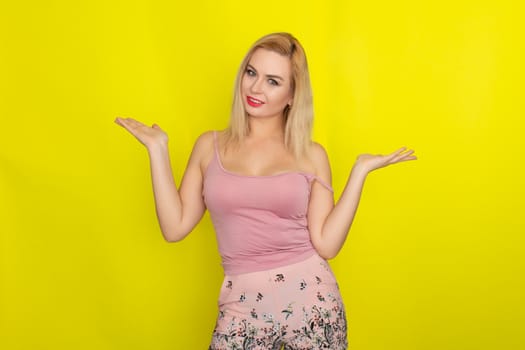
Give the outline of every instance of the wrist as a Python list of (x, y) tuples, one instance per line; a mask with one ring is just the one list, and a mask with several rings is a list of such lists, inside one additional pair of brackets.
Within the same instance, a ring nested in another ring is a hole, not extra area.
[(368, 174), (371, 171), (365, 167), (361, 164), (359, 163), (355, 163), (352, 169), (351, 174), (354, 176), (361, 177), (365, 178)]
[(151, 155), (152, 154), (164, 153), (168, 151), (168, 142), (167, 140), (165, 141), (161, 141), (155, 142), (147, 146), (148, 153)]

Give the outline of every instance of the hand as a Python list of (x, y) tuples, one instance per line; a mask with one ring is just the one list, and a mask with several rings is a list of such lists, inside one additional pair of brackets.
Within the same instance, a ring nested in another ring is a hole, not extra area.
[(140, 141), (144, 145), (149, 149), (154, 146), (163, 143), (167, 144), (168, 140), (168, 136), (158, 125), (154, 124), (150, 127), (138, 121), (131, 118), (121, 118), (117, 117), (114, 122), (123, 127)]
[(390, 154), (386, 155), (379, 155), (365, 154), (359, 155), (355, 164), (354, 167), (355, 168), (361, 169), (367, 173), (379, 168), (385, 167), (385, 166), (405, 161), (415, 160), (418, 158), (412, 154), (415, 152), (412, 150), (406, 150), (406, 147), (403, 147)]

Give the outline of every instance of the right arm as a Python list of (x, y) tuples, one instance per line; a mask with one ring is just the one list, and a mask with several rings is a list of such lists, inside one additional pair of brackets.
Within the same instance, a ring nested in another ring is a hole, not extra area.
[(193, 149), (179, 189), (178, 190), (173, 178), (168, 149), (168, 136), (156, 125), (150, 127), (130, 118), (117, 118), (116, 123), (124, 127), (146, 146), (149, 157), (156, 212), (161, 231), (166, 241), (171, 242), (179, 241), (187, 236), (201, 219), (206, 209), (202, 195), (203, 177), (203, 162), (209, 152), (213, 136), (209, 133), (203, 134), (196, 142)]

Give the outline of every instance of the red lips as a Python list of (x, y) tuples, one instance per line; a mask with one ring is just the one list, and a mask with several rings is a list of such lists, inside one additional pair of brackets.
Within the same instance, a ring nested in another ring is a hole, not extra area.
[(259, 107), (263, 105), (264, 103), (264, 102), (255, 98), (251, 96), (247, 96), (247, 102), (250, 106), (255, 107)]

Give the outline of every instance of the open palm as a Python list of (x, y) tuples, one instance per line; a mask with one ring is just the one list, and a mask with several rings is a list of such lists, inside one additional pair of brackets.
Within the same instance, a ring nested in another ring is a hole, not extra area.
[(116, 118), (115, 122), (119, 125), (123, 127), (134, 136), (143, 144), (148, 148), (149, 148), (158, 143), (167, 142), (168, 140), (168, 136), (158, 125), (154, 124), (150, 127), (132, 118)]
[(414, 150), (407, 150), (404, 146), (394, 152), (386, 155), (362, 154), (358, 156), (355, 166), (363, 169), (367, 172), (393, 164), (405, 161), (415, 160), (418, 158), (413, 155)]

